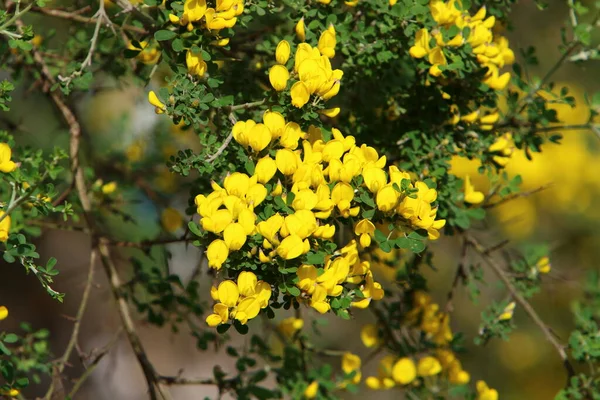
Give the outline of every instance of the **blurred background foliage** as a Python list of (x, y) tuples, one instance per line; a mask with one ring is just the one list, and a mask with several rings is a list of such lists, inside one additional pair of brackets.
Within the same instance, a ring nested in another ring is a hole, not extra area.
[[(564, 342), (574, 325), (570, 309), (573, 300), (582, 295), (582, 285), (588, 271), (600, 267), (600, 135), (591, 131), (571, 130), (563, 132), (562, 146), (548, 144), (541, 154), (533, 154), (531, 161), (521, 152), (513, 156), (505, 171), (512, 176), (521, 175), (523, 191), (542, 190), (506, 203), (492, 211), (492, 217), (482, 223), (490, 242), (499, 242), (506, 238), (518, 247), (549, 243), (552, 269), (541, 293), (533, 297), (532, 304)], [(139, 86), (107, 78), (76, 101), (84, 126), (84, 137), (92, 143), (87, 157), (97, 166), (99, 188), (127, 174), (132, 185), (100, 190), (98, 195), (110, 197), (105, 213), (106, 229), (121, 240), (138, 241), (156, 237), (161, 230), (161, 216), (168, 206), (177, 209), (184, 215), (189, 192), (185, 179), (170, 173), (164, 163), (178, 151), (199, 146), (193, 134), (173, 125), (169, 119), (155, 114)], [(551, 399), (564, 384), (564, 370), (554, 351), (522, 312), (516, 311), (514, 321), (518, 328), (510, 336), (510, 341), (491, 340), (484, 351), (472, 351), (462, 357), (463, 366), (475, 379), (484, 379), (490, 386), (499, 389), (501, 399)], [(35, 329), (49, 327), (52, 349), (62, 349), (71, 329), (65, 315), (73, 315), (81, 288), (81, 265), (87, 261), (83, 237), (76, 232), (50, 231), (38, 240), (42, 252), (62, 260), (62, 274), (56, 281), (57, 290), (69, 293), (64, 304), (52, 303), (39, 289), (32, 277), (2, 265), (0, 284), (0, 303), (8, 306), (14, 318), (4, 322), (14, 329), (18, 320), (30, 321)], [(512, 11), (508, 35), (513, 49), (536, 47), (539, 64), (525, 73), (540, 76), (559, 59), (560, 27), (566, 19), (568, 8), (563, 1), (548, 1), (548, 8), (540, 13), (536, 4), (530, 0), (520, 2)], [(37, 146), (49, 150), (56, 145), (67, 147), (68, 133), (57, 119), (49, 100), (34, 87), (21, 87), (14, 93), (11, 113), (0, 114), (0, 128), (14, 130), (20, 144)], [(578, 106), (557, 105), (558, 119), (572, 125), (587, 123), (590, 113), (582, 93), (599, 90), (597, 60), (581, 67), (569, 64), (556, 75), (557, 89), (567, 85)], [(173, 348), (148, 347), (151, 357), (167, 365), (184, 366), (201, 374), (211, 368), (215, 359), (207, 353), (194, 353), (194, 339), (142, 327), (144, 340), (154, 344), (167, 335)], [(485, 286), (475, 306), (466, 292), (459, 292), (454, 302), (453, 324), (465, 333), (467, 348), (471, 347), (479, 329), (481, 310), (491, 299), (502, 300), (503, 289), (496, 285)], [(325, 347), (346, 349), (365, 357), (371, 352), (361, 344), (358, 326), (370, 321), (370, 314), (358, 313), (355, 322), (317, 316), (328, 323), (316, 321), (325, 335), (320, 339)], [(429, 271), (428, 277), (435, 300), (442, 303), (451, 284), (458, 259), (460, 246), (456, 238), (443, 238), (433, 245), (438, 271)], [(97, 344), (116, 323), (112, 310), (106, 306), (111, 302), (105, 287), (95, 290), (82, 337), (89, 337), (86, 347)], [(65, 42), (69, 34), (69, 25), (57, 20), (32, 15), (31, 22), (52, 35), (38, 38), (52, 48)], [(193, 272), (198, 260), (194, 252), (179, 244), (168, 246), (173, 259), (169, 266), (185, 281)], [(469, 175), (476, 189), (487, 193), (491, 186), (486, 175), (478, 173), (478, 162), (457, 158), (452, 161), (452, 172), (461, 177)], [(102, 376), (87, 383), (81, 398), (103, 398), (103, 380)], [(212, 388), (175, 388), (173, 394), (195, 398), (214, 393)], [(169, 256), (161, 249), (150, 253), (149, 264), (164, 265)], [(140, 250), (124, 248), (117, 256), (125, 262), (134, 253), (140, 258)], [(121, 398), (138, 398), (144, 390), (121, 389)], [(366, 392), (372, 398), (396, 398), (396, 393)], [(363, 376), (374, 375), (376, 362), (364, 365)], [(158, 69), (154, 82), (161, 82), (167, 71)], [(220, 352), (218, 363), (227, 368), (227, 357)], [(126, 379), (114, 384), (126, 386)]]

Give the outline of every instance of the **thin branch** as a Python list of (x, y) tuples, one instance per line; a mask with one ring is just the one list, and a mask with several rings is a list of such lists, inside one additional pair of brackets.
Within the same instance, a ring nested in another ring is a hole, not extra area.
[(104, 0), (98, 2), (99, 6), (98, 11), (94, 14), (95, 24), (94, 32), (90, 41), (90, 47), (86, 56), (86, 57), (81, 64), (80, 69), (65, 77), (58, 75), (59, 80), (67, 85), (75, 78), (82, 75), (86, 68), (92, 65), (92, 59), (97, 46), (101, 26), (104, 21), (112, 28), (112, 23), (108, 17), (105, 11), (104, 4)]
[(521, 197), (527, 197), (542, 191), (552, 186), (554, 183), (548, 183), (550, 184), (543, 185), (535, 189), (529, 191), (513, 194), (495, 202), (482, 205), (482, 208), (493, 208)]
[(162, 245), (174, 243), (187, 243), (196, 240), (192, 238), (188, 238), (184, 236), (184, 237), (165, 239), (150, 240), (138, 242), (126, 241), (114, 241), (104, 238), (103, 238), (109, 246), (121, 247), (142, 248), (146, 248), (151, 247), (157, 245)]
[(564, 346), (560, 344), (550, 329), (539, 316), (535, 310), (531, 305), (514, 286), (510, 279), (501, 266), (490, 256), (485, 252), (487, 251), (473, 236), (467, 236), (467, 240), (471, 244), (488, 266), (490, 266), (495, 273), (501, 280), (507, 288), (516, 302), (524, 309), (531, 319), (540, 329), (546, 338), (555, 348), (562, 360), (564, 366), (567, 371), (569, 378), (576, 374), (569, 360)]
[(70, 392), (69, 393), (68, 398), (72, 399), (87, 379), (94, 371), (99, 364), (102, 359), (109, 353), (112, 348), (117, 342), (120, 335), (122, 331), (119, 329), (109, 343), (104, 346), (95, 356), (92, 360), (86, 367), (85, 371), (75, 382)]
[[(75, 185), (82, 208), (82, 213), (92, 237), (96, 236), (95, 223), (91, 215), (92, 207), (91, 201), (88, 193), (84, 175), (79, 163), (79, 149), (81, 133), (81, 126), (74, 113), (64, 100), (60, 91), (49, 91), (55, 81), (44, 60), (36, 49), (31, 50), (35, 63), (41, 74), (43, 91), (48, 94), (61, 113), (62, 117), (69, 127), (70, 138), (69, 151), (71, 162), (71, 168), (74, 178)], [(120, 291), (120, 281), (107, 244), (101, 240), (96, 240), (91, 251), (98, 252), (118, 307), (118, 311), (129, 341), (146, 379), (149, 393), (151, 400), (157, 400), (157, 389), (163, 399), (171, 399), (169, 392), (163, 389), (158, 380), (157, 375), (147, 356), (136, 330), (127, 304)], [(22, 25), (22, 21), (18, 21)]]
[[(75, 319), (74, 324), (68, 344), (62, 356), (59, 360), (56, 367), (57, 375), (60, 375), (63, 371), (77, 343), (81, 323), (86, 310), (93, 281), (94, 272), (94, 268), (97, 258), (98, 253), (95, 251), (91, 251), (90, 258), (86, 282), (83, 293)], [(47, 400), (51, 399), (54, 389), (55, 380), (52, 381), (44, 397)]]
[[(99, 18), (95, 16), (89, 17), (85, 17), (72, 12), (68, 12), (56, 9), (45, 8), (41, 7), (33, 7), (31, 11), (49, 16), (82, 23), (89, 24), (94, 24), (98, 23)], [(117, 25), (123, 30), (144, 35), (149, 34), (149, 31), (143, 28), (138, 27), (131, 25)]]
[(450, 291), (448, 292), (446, 305), (445, 306), (445, 310), (449, 313), (453, 311), (453, 300), (454, 294), (458, 286), (459, 282), (465, 284), (468, 278), (466, 267), (466, 263), (468, 252), (467, 252), (469, 244), (467, 240), (463, 236), (461, 251), (461, 255), (460, 259), (453, 281)]
[(212, 379), (205, 379), (201, 378), (195, 379), (185, 378), (178, 376), (159, 376), (158, 378), (160, 382), (166, 385), (219, 385), (216, 381)]

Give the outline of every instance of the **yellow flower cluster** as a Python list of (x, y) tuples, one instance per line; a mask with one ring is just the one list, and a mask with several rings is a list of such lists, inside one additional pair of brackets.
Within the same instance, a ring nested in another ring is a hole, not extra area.
[[(409, 51), (411, 56), (418, 59), (427, 57), (427, 61), (431, 64), (429, 74), (435, 77), (442, 75), (441, 66), (447, 65), (447, 61), (444, 48), (461, 47), (465, 44), (469, 44), (479, 64), (489, 69), (483, 80), (491, 89), (499, 90), (504, 89), (510, 80), (510, 73), (506, 72), (501, 75), (499, 71), (506, 65), (512, 64), (515, 58), (513, 51), (509, 48), (507, 39), (502, 36), (494, 36), (492, 29), (496, 23), (494, 15), (486, 18), (486, 10), (484, 6), (472, 16), (465, 10), (460, 10), (461, 6), (460, 2), (456, 0), (443, 1), (439, 0), (432, 0), (429, 6), (432, 17), (439, 26), (430, 33), (426, 28), (417, 31), (414, 44)], [(469, 36), (465, 38), (460, 32), (446, 42), (439, 27), (448, 29), (455, 26), (460, 29), (469, 28)], [(436, 41), (433, 48), (430, 44), (432, 37)]]
[[(239, 171), (228, 175), (221, 186), (212, 181), (213, 190), (208, 196), (198, 195), (195, 199), (202, 229), (216, 237), (207, 247), (208, 266), (219, 270), (233, 252), (242, 250), (249, 237), (257, 235), (262, 246), (250, 252), (262, 263), (297, 259), (314, 248), (318, 251), (322, 240), (331, 241), (336, 231), (334, 219), (346, 218), (356, 222), (354, 231), (363, 249), (369, 247), (376, 228), (370, 220), (357, 218), (362, 207), (356, 195), (359, 189), (371, 197), (375, 210), (384, 222), (393, 222), (401, 232), (419, 229), (427, 230), (431, 239), (436, 239), (445, 220), (435, 220), (437, 208), (432, 206), (438, 193), (422, 182), (407, 183), (414, 192), (410, 197), (398, 191), (404, 179), (410, 181), (410, 175), (391, 165), (387, 174), (385, 170), (386, 158), (379, 156), (376, 150), (365, 145), (357, 146), (353, 136), (344, 136), (338, 129), (332, 128), (332, 139), (325, 141), (319, 128), (312, 126), (305, 133), (296, 122), (287, 122), (279, 112), (265, 111), (262, 124), (251, 120), (237, 122), (232, 131), (233, 139), (245, 148), (256, 163), (252, 177)], [(329, 311), (331, 298), (342, 295), (344, 283), (358, 284), (363, 296), (352, 303), (353, 307), (366, 308), (372, 300), (380, 300), (383, 296), (381, 285), (374, 281), (369, 262), (360, 259), (357, 240), (352, 240), (333, 256), (326, 256), (322, 274), (315, 265), (300, 265), (297, 271), (298, 287), (302, 292), (299, 300), (306, 301), (320, 313)], [(267, 197), (277, 205), (277, 196), (293, 210), (286, 215), (278, 212), (259, 220), (255, 208), (261, 206)]]
[[(335, 56), (336, 35), (335, 28), (331, 25), (321, 35), (316, 48), (306, 43), (300, 43), (297, 47), (294, 57), (293, 78), (297, 79), (290, 88), (291, 102), (295, 107), (301, 108), (308, 103), (312, 95), (316, 96), (314, 101), (327, 100), (335, 96), (339, 92), (341, 79), (344, 74), (340, 69), (332, 69), (330, 59)], [(290, 74), (286, 66), (291, 54), (290, 44), (286, 41), (281, 41), (277, 47), (276, 52), (276, 58), (277, 64), (272, 67), (269, 72), (269, 79), (272, 86), (276, 91), (282, 91), (287, 88)], [(339, 108), (322, 112), (326, 115), (333, 117), (339, 112)], [(301, 28), (295, 28), (302, 33), (297, 36), (304, 38), (304, 30), (303, 19)]]
[[(12, 388), (6, 391), (0, 391), (0, 395), (5, 395), (11, 397), (17, 397), (20, 393), (21, 392), (17, 389)], [(0, 321), (1, 321), (7, 318), (9, 313), (7, 307), (4, 306), (0, 306)]]
[(269, 284), (262, 281), (258, 281), (256, 275), (251, 272), (244, 271), (239, 274), (236, 282), (230, 280), (226, 280), (220, 283), (218, 287), (211, 287), (211, 297), (217, 302), (213, 308), (213, 313), (206, 318), (207, 325), (214, 327), (220, 324), (229, 322), (231, 318), (238, 321), (242, 324), (246, 324), (248, 320), (256, 317), (262, 308), (267, 307), (271, 294), (271, 288)]
[(226, 28), (231, 28), (237, 23), (237, 17), (243, 13), (244, 9), (244, 0), (216, 0), (216, 8), (208, 7), (206, 0), (186, 0), (184, 4), (183, 14), (180, 16), (173, 14), (169, 14), (169, 20), (174, 24), (178, 24), (185, 27), (190, 31), (194, 29), (194, 24), (198, 25), (203, 21), (206, 28), (211, 31), (219, 31)]

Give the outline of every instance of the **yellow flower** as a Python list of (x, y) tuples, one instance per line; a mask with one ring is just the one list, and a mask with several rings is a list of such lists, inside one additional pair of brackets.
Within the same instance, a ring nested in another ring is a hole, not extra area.
[(220, 269), (222, 265), (226, 260), (229, 254), (229, 249), (224, 241), (220, 239), (215, 239), (217, 240), (212, 241), (208, 247), (206, 252), (208, 261), (209, 268)]
[(551, 268), (549, 257), (545, 256), (541, 258), (540, 258), (536, 264), (535, 266), (539, 272), (545, 274), (550, 272)]
[(399, 194), (394, 187), (390, 184), (383, 186), (383, 188), (377, 192), (376, 201), (377, 206), (380, 211), (387, 212), (393, 210), (396, 206), (398, 202), (399, 198)]
[(367, 378), (365, 382), (368, 388), (375, 390), (380, 390), (393, 388), (397, 384), (392, 377), (392, 373), (395, 357), (391, 355), (389, 355), (382, 358), (379, 364), (378, 369), (378, 377), (371, 376)]
[(367, 219), (363, 219), (356, 224), (354, 231), (355, 235), (360, 235), (359, 242), (363, 248), (369, 247), (371, 243), (371, 239), (374, 235), (375, 231), (375, 227), (373, 223)]
[(516, 303), (514, 302), (510, 302), (504, 309), (498, 318), (499, 321), (505, 321), (510, 320), (513, 316), (516, 305)]
[(270, 130), (262, 123), (258, 123), (253, 126), (249, 131), (248, 135), (249, 139), (248, 144), (255, 152), (259, 152), (266, 148), (270, 143), (272, 138)]
[(336, 33), (335, 29), (332, 24), (321, 34), (319, 39), (317, 47), (321, 54), (329, 58), (333, 58), (335, 55), (336, 37)]
[(245, 244), (246, 240), (246, 232), (242, 225), (238, 223), (232, 223), (225, 228), (223, 234), (224, 241), (230, 251), (234, 251), (238, 250)]
[(415, 41), (415, 45), (409, 49), (409, 53), (411, 57), (419, 59), (424, 57), (429, 54), (431, 50), (429, 45), (430, 37), (429, 33), (427, 29), (423, 28), (416, 33)]
[(139, 54), (136, 57), (145, 64), (151, 65), (156, 63), (159, 58), (161, 53), (157, 48), (152, 46), (148, 46), (148, 42), (144, 41), (139, 42), (140, 46), (141, 47), (137, 47), (132, 44), (128, 44), (128, 48), (132, 50), (140, 50)]
[(114, 193), (117, 189), (118, 186), (116, 182), (114, 181), (108, 183), (103, 185), (101, 188), (102, 193), (106, 195), (108, 195)]
[(471, 183), (469, 175), (466, 175), (464, 182), (464, 202), (471, 204), (478, 204), (484, 201), (484, 193), (477, 191), (475, 191), (474, 187)]
[(282, 174), (287, 175), (292, 175), (297, 170), (298, 166), (298, 161), (297, 157), (291, 150), (287, 149), (282, 149), (277, 151), (275, 161), (278, 169)]
[(282, 65), (274, 65), (269, 71), (269, 80), (273, 88), (277, 91), (281, 91), (285, 89), (287, 85), (287, 82), (289, 78), (289, 73), (286, 67)]
[(0, 222), (0, 242), (4, 242), (8, 239), (11, 222), (11, 218), (10, 215), (5, 215), (5, 211), (0, 211), (0, 218), (3, 218)]
[(302, 17), (298, 22), (295, 27), (295, 32), (297, 37), (299, 41), (304, 42), (306, 38), (305, 31), (304, 17)]
[(378, 333), (378, 329), (376, 325), (372, 324), (367, 324), (362, 327), (360, 334), (361, 340), (365, 347), (370, 348), (377, 346), (381, 343)]
[(277, 248), (277, 254), (284, 259), (288, 260), (293, 259), (298, 257), (310, 249), (306, 249), (305, 243), (303, 241), (299, 236), (295, 235), (290, 235), (281, 242)]
[(290, 92), (292, 103), (295, 107), (300, 108), (304, 106), (309, 101), (310, 95), (310, 91), (303, 81), (298, 81), (291, 86)]
[(293, 337), (298, 331), (302, 329), (304, 325), (304, 321), (302, 319), (293, 317), (289, 317), (281, 321), (278, 326), (279, 331), (286, 337), (289, 338)]
[(313, 381), (308, 385), (303, 394), (306, 399), (312, 399), (316, 397), (317, 393), (318, 393), (319, 385), (317, 381)]
[(182, 226), (183, 220), (181, 215), (177, 209), (169, 207), (162, 211), (161, 218), (161, 222), (163, 227), (167, 232), (172, 233), (176, 232)]
[(341, 109), (339, 107), (335, 107), (335, 108), (320, 110), (319, 113), (326, 116), (330, 118), (332, 118), (336, 117), (339, 113)]
[(352, 383), (356, 384), (360, 382), (361, 378), (361, 370), (360, 372), (361, 364), (361, 360), (359, 356), (349, 352), (345, 352), (342, 357), (341, 365), (342, 367), (342, 371), (346, 374), (350, 374), (354, 372), (356, 373), (352, 379)]
[(17, 168), (17, 164), (11, 161), (12, 151), (9, 145), (5, 143), (0, 143), (0, 171), (6, 173), (12, 172)]
[(276, 60), (278, 64), (285, 65), (289, 59), (291, 50), (290, 45), (286, 40), (281, 40), (283, 41), (280, 41), (276, 48), (276, 55), (275, 53)]
[(362, 175), (364, 183), (367, 187), (372, 193), (376, 193), (382, 188), (386, 185), (387, 178), (384, 170), (380, 168), (373, 166), (369, 166), (362, 170)]
[(277, 166), (275, 161), (271, 157), (267, 155), (259, 160), (255, 168), (254, 174), (257, 178), (257, 181), (261, 183), (268, 183), (272, 179), (275, 174), (277, 170)]
[(0, 306), (0, 321), (1, 321), (7, 318), (9, 313), (7, 307), (3, 306)]
[(418, 361), (417, 369), (418, 375), (423, 377), (432, 376), (438, 374), (442, 371), (442, 367), (440, 363), (436, 358), (431, 356), (427, 356)]
[(497, 390), (493, 389), (490, 389), (484, 381), (481, 380), (476, 382), (476, 387), (478, 394), (477, 400), (498, 400), (498, 394)]
[[(166, 105), (159, 100), (155, 92), (151, 90), (148, 94), (148, 100), (151, 105), (155, 106), (155, 111), (157, 114), (161, 114), (165, 112), (166, 110)], [(0, 167), (1, 169), (1, 165), (0, 163)]]
[(207, 68), (207, 64), (203, 59), (201, 53), (195, 53), (191, 51), (193, 50), (188, 50), (186, 54), (186, 62), (188, 73), (194, 76), (201, 77), (205, 75)]
[(410, 383), (417, 378), (417, 369), (415, 365), (413, 360), (405, 357), (400, 359), (393, 365), (392, 372), (393, 380), (402, 385), (406, 385)]

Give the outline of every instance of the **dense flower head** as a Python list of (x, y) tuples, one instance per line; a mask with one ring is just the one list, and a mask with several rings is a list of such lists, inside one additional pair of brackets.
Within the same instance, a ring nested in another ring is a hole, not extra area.
[[(344, 136), (338, 129), (332, 128), (330, 139), (326, 139), (321, 128), (310, 125), (306, 131), (296, 122), (288, 121), (278, 111), (266, 110), (260, 123), (253, 120), (237, 121), (232, 130), (233, 139), (246, 150), (254, 164), (250, 174), (235, 172), (228, 174), (221, 185), (212, 181), (212, 193), (197, 195), (195, 201), (201, 225), (208, 239), (206, 250), (209, 268), (235, 267), (236, 263), (228, 264), (229, 259), (249, 258), (264, 265), (295, 267), (296, 301), (307, 304), (320, 313), (332, 310), (331, 302), (336, 298), (345, 300), (346, 307), (365, 308), (373, 301), (382, 300), (384, 293), (381, 284), (375, 281), (366, 252), (371, 246), (379, 228), (391, 239), (400, 238), (415, 230), (423, 231), (431, 239), (436, 239), (445, 220), (436, 220), (436, 190), (421, 181), (414, 182), (409, 174), (392, 165), (386, 169), (386, 158), (371, 147), (357, 144), (354, 136)], [(335, 248), (334, 236), (337, 231), (337, 222), (348, 225), (356, 236), (335, 252), (322, 250)], [(323, 254), (316, 261), (308, 258), (313, 253)], [(217, 321), (216, 317), (211, 317), (211, 323)], [(389, 223), (395, 228), (390, 231)]]
[(183, 12), (181, 15), (169, 14), (169, 20), (174, 24), (178, 24), (186, 27), (189, 31), (193, 30), (195, 25), (201, 25), (206, 29), (217, 34), (221, 30), (227, 28), (231, 28), (237, 23), (237, 17), (243, 13), (244, 9), (244, 0), (217, 0), (214, 8), (207, 6), (206, 0), (186, 0), (184, 4)]
[[(293, 59), (293, 67), (292, 74), (288, 71), (286, 64), (290, 57), (291, 47), (287, 41), (281, 41), (278, 45), (276, 51), (276, 58), (277, 64), (272, 67), (269, 72), (269, 80), (273, 88), (277, 91), (286, 90), (290, 76), (294, 79), (290, 88), (291, 104), (299, 109), (307, 104), (312, 96), (317, 100), (328, 100), (339, 93), (340, 83), (343, 73), (340, 69), (333, 69), (330, 60), (335, 55), (336, 37), (335, 28), (331, 25), (321, 35), (316, 48), (307, 43), (298, 43)], [(297, 36), (304, 40), (304, 27), (302, 19), (296, 27)]]
[[(482, 67), (487, 68), (487, 72), (483, 79), (484, 83), (494, 90), (501, 90), (505, 88), (510, 80), (510, 72), (501, 73), (500, 71), (504, 66), (512, 64), (516, 58), (509, 46), (508, 40), (502, 36), (494, 35), (493, 30), (497, 21), (493, 15), (486, 18), (487, 11), (485, 5), (472, 16), (467, 9), (463, 10), (459, 1), (452, 0), (448, 1), (436, 0), (431, 0), (429, 6), (431, 15), (438, 27), (430, 32), (427, 28), (423, 28), (416, 32), (414, 45), (409, 49), (409, 54), (415, 59), (425, 59), (430, 65), (429, 74), (434, 77), (443, 76), (443, 69), (439, 67), (448, 65), (447, 56), (452, 49), (469, 45), (476, 60)], [(444, 38), (442, 30), (449, 32), (451, 27), (458, 31), (452, 37)], [(463, 36), (464, 31), (468, 32), (467, 37)]]
[(206, 318), (206, 321), (209, 326), (216, 326), (234, 319), (238, 321), (242, 324), (246, 324), (249, 320), (256, 317), (259, 313), (261, 309), (267, 307), (271, 294), (271, 288), (269, 284), (258, 280), (255, 274), (251, 272), (244, 271), (239, 274), (237, 281), (229, 280), (222, 281), (217, 287), (211, 287), (211, 297), (217, 302), (213, 308), (213, 313)]

